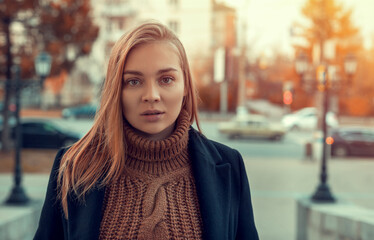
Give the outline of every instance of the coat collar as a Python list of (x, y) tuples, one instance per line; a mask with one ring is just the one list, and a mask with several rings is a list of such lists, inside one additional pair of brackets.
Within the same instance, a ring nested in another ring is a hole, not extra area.
[[(203, 239), (228, 239), (229, 229), (230, 196), (231, 194), (231, 165), (228, 163), (224, 163), (219, 153), (213, 143), (192, 128), (189, 132), (190, 135), (188, 145), (189, 152), (192, 163), (192, 169), (194, 174), (197, 192), (203, 224)], [(68, 207), (69, 211), (69, 218), (67, 224), (69, 239), (77, 239), (81, 240), (90, 239), (98, 239), (102, 215), (102, 210), (105, 191), (105, 188), (92, 191), (86, 195), (85, 202), (81, 203), (74, 199), (70, 199)]]
[(204, 232), (204, 239), (229, 239), (228, 232), (229, 234), (229, 219), (231, 188), (231, 165), (223, 160), (220, 154), (214, 144), (201, 134), (192, 128), (190, 131), (189, 146), (189, 151), (196, 184), (196, 189), (199, 200), (200, 210), (202, 216)]
[(81, 240), (87, 240), (98, 239), (100, 231), (100, 226), (103, 214), (103, 204), (105, 192), (105, 188), (100, 188), (102, 189), (97, 189), (90, 192), (85, 196), (85, 202), (78, 201), (77, 199), (70, 199), (68, 202), (68, 210), (69, 218), (67, 222), (68, 235), (69, 235), (68, 239)]

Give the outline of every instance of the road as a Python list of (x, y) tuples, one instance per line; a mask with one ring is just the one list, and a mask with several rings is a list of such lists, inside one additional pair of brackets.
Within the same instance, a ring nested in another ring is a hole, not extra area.
[(282, 140), (278, 141), (265, 140), (253, 139), (229, 139), (225, 136), (221, 135), (218, 131), (218, 122), (202, 122), (201, 127), (204, 134), (209, 138), (229, 146), (236, 149), (241, 153), (243, 157), (248, 158), (266, 158), (289, 159), (303, 159), (305, 152), (305, 143), (313, 139), (313, 132), (288, 132)]
[[(291, 159), (303, 159), (305, 154), (305, 143), (313, 139), (313, 132), (288, 132), (282, 140), (276, 141), (253, 139), (229, 139), (219, 133), (217, 128), (219, 123), (215, 121), (203, 121), (200, 123), (203, 134), (207, 136), (210, 139), (224, 144), (238, 150), (244, 158), (260, 158)], [(66, 123), (65, 124), (69, 125), (69, 128), (80, 132), (83, 134), (87, 132), (92, 125), (92, 121), (88, 120), (60, 120)]]

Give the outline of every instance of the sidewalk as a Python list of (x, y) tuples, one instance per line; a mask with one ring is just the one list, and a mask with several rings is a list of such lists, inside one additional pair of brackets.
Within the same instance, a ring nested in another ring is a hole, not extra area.
[(0, 239), (5, 240), (31, 240), (36, 229), (39, 219), (43, 200), (47, 185), (49, 174), (25, 174), (22, 180), (22, 185), (27, 195), (30, 199), (30, 202), (24, 206), (13, 206), (4, 204), (6, 200), (11, 192), (13, 185), (13, 175), (9, 173), (1, 173), (0, 178)]
[[(314, 192), (318, 182), (320, 165), (318, 161), (308, 161), (297, 159), (257, 159), (245, 158), (245, 162), (248, 176), (250, 182), (256, 223), (260, 236), (262, 240), (290, 240), (295, 239), (296, 229), (296, 199), (305, 196), (309, 196)], [(348, 158), (350, 159), (332, 159), (328, 164), (329, 182), (333, 193), (338, 199), (343, 199), (361, 206), (374, 209), (374, 193), (371, 188), (374, 184), (374, 175), (371, 173), (374, 168), (374, 159)], [(29, 197), (35, 200), (43, 200), (48, 180), (48, 173), (42, 174), (24, 174), (23, 185)], [(2, 205), (0, 208), (0, 224), (3, 224), (10, 219), (20, 221), (31, 212), (29, 208), (23, 208), (11, 207)], [(10, 192), (12, 185), (12, 174), (4, 173), (0, 175), (0, 200), (2, 204)], [(31, 239), (33, 232), (29, 232), (29, 238), (24, 239)]]
[[(314, 192), (319, 182), (320, 165), (319, 161), (311, 161), (295, 159), (286, 160), (268, 159), (251, 159), (245, 158), (247, 172), (251, 187), (255, 218), (261, 240), (291, 240), (296, 238), (296, 200), (302, 197), (308, 197)], [(337, 199), (344, 200), (374, 210), (374, 193), (372, 187), (374, 183), (374, 175), (371, 173), (374, 168), (374, 159), (348, 158), (346, 159), (332, 159), (329, 161), (328, 168), (329, 177), (328, 181), (332, 192)]]

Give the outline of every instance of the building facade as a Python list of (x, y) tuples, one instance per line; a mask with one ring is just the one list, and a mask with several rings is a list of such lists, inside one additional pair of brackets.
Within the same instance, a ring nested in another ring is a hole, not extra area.
[[(218, 45), (228, 46), (232, 47), (235, 43), (235, 29), (230, 29), (231, 27), (236, 28), (233, 23), (228, 25), (227, 20), (227, 12), (231, 13), (229, 18), (233, 21), (235, 13), (232, 9), (225, 8), (222, 4), (217, 5), (214, 0), (94, 0), (92, 4), (94, 19), (100, 30), (99, 35), (94, 45), (90, 56), (81, 60), (77, 65), (76, 71), (85, 71), (97, 90), (98, 92), (105, 77), (107, 65), (112, 47), (117, 40), (131, 27), (147, 20), (155, 20), (166, 25), (174, 31), (180, 39), (185, 48), (192, 68), (204, 62), (211, 61), (215, 50)], [(97, 98), (98, 94), (94, 93), (93, 102)]]

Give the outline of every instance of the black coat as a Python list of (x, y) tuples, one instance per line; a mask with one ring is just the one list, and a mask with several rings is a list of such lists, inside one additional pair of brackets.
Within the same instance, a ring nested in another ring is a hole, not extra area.
[[(257, 240), (258, 237), (254, 221), (249, 186), (243, 160), (239, 152), (226, 146), (207, 139), (195, 130), (191, 128), (188, 147), (192, 165), (203, 224), (203, 238), (215, 240), (240, 239)], [(56, 178), (60, 161), (64, 151), (60, 150), (56, 157), (51, 174), (38, 228), (34, 240), (60, 239), (89, 240), (98, 239), (100, 225), (102, 217), (102, 210), (105, 188), (90, 191), (86, 196), (83, 204), (72, 197), (68, 202), (68, 221), (63, 217), (62, 208), (56, 197)]]

